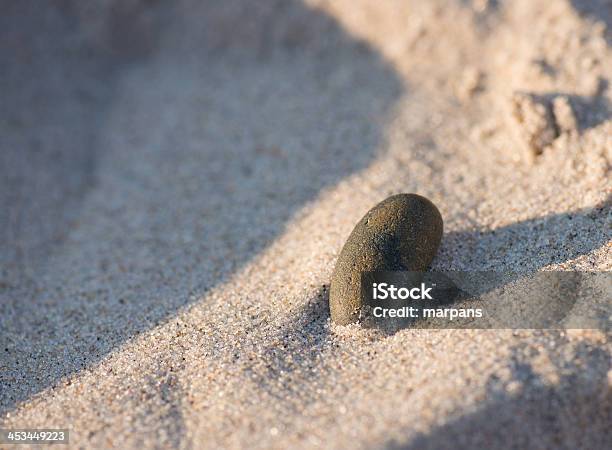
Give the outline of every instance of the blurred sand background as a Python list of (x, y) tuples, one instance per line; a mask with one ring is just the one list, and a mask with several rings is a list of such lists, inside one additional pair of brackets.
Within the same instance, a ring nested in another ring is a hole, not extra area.
[(333, 264), (352, 227), (373, 204), (396, 192), (417, 192), (437, 204), (445, 221), (445, 235), (433, 267), (462, 270), (611, 270), (612, 52), (612, 3), (607, 0), (424, 1), (310, 0), (187, 0), (1, 1), (0, 24), (0, 426), (4, 427), (69, 427), (72, 447), (291, 448), (603, 448), (612, 441), (612, 369), (610, 335), (600, 331), (404, 330), (389, 336), (354, 326), (331, 326), (326, 298)]

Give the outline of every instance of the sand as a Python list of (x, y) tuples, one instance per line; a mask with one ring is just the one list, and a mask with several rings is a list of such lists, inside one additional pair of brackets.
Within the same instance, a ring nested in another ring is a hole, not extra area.
[(610, 334), (597, 330), (404, 330), (391, 334), (330, 324), (327, 303), (331, 270), (347, 236), (366, 210), (392, 193), (414, 192), (432, 199), (446, 221), (442, 247), (432, 267), (461, 270), (611, 270), (610, 163), (612, 159), (611, 4), (605, 0), (433, 1), (429, 2), (305, 1), (146, 2), (142, 0), (48, 3), (24, 0), (5, 3), (0, 20), (0, 339), (0, 426), (5, 427), (68, 427), (74, 448), (484, 448), (604, 448), (612, 439), (612, 368)]

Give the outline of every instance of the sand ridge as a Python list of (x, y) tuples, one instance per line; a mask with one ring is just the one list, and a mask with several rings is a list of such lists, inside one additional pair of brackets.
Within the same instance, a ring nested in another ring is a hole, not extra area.
[[(610, 229), (610, 53), (604, 1), (394, 2), (387, 6), (363, 2), (260, 2), (251, 10), (241, 1), (146, 5), (135, 0), (118, 7), (111, 1), (95, 2), (97, 10), (66, 1), (67, 10), (48, 9), (26, 17), (30, 1), (8, 11), (6, 22), (24, 20), (21, 30), (36, 24), (41, 33), (30, 38), (4, 23), (2, 29), (22, 46), (2, 46), (2, 56), (14, 60), (12, 72), (3, 74), (2, 143), (3, 203), (0, 302), (0, 403), (3, 427), (70, 427), (73, 447), (289, 448), (449, 448), (516, 444), (523, 447), (605, 448), (611, 415), (609, 335), (597, 331), (403, 330), (393, 335), (330, 324), (327, 306), (330, 274), (341, 247), (357, 221), (375, 204), (393, 193), (416, 192), (433, 200), (445, 219), (445, 235), (433, 268), (468, 270), (610, 270)], [(523, 125), (513, 112), (513, 96), (527, 94), (530, 104), (522, 108), (537, 126)], [(546, 127), (554, 131), (535, 152), (521, 146)], [(130, 30), (137, 38), (131, 46), (120, 45)]]

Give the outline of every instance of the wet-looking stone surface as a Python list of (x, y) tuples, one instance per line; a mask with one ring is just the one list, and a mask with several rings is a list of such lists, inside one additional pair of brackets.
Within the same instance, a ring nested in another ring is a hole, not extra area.
[(362, 306), (361, 291), (361, 273), (369, 271), (424, 271), (430, 264), (437, 252), (443, 234), (443, 221), (440, 213), (434, 204), (424, 197), (414, 194), (398, 194), (388, 198), (371, 209), (357, 224), (347, 240), (338, 258), (332, 277), (330, 291), (330, 309), (332, 321), (338, 324), (344, 325), (355, 322), (359, 319), (359, 312)]

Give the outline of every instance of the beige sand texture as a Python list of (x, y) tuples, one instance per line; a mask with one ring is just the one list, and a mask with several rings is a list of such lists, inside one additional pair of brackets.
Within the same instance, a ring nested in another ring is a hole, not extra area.
[(347, 236), (366, 210), (392, 193), (415, 192), (432, 199), (446, 220), (442, 247), (432, 267), (461, 270), (509, 269), (518, 270), (612, 270), (611, 196), (612, 126), (612, 6), (608, 0), (423, 1), (313, 0), (53, 1), (1, 1), (0, 37), (0, 427), (70, 427), (71, 448), (579, 448), (600, 449), (612, 442), (612, 350), (609, 333), (598, 331), (426, 330), (406, 329), (390, 335), (356, 326), (340, 327), (329, 323), (328, 295), (331, 270)]

